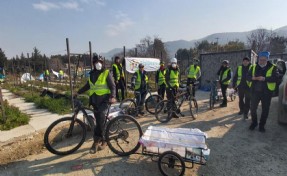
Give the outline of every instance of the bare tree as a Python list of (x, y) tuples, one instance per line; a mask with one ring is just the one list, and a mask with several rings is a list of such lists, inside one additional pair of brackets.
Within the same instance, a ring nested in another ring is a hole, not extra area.
[(268, 50), (270, 47), (270, 38), (271, 38), (273, 34), (272, 32), (268, 32), (268, 30), (261, 28), (259, 28), (251, 33), (251, 34), (247, 36), (247, 42), (249, 47), (257, 53), (264, 50)]

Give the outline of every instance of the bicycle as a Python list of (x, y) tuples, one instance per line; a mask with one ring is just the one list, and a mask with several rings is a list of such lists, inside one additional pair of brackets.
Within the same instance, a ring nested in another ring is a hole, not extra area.
[[(58, 155), (67, 155), (72, 153), (78, 150), (84, 142), (86, 138), (87, 130), (88, 125), (91, 129), (95, 129), (95, 117), (88, 115), (86, 110), (93, 111), (93, 109), (84, 106), (82, 102), (76, 98), (74, 100), (75, 109), (72, 117), (64, 117), (57, 120), (52, 123), (47, 129), (44, 135), (44, 144), (47, 149), (52, 153)], [(126, 156), (133, 153), (139, 149), (140, 145), (138, 141), (142, 135), (142, 130), (138, 122), (132, 117), (128, 115), (119, 115), (113, 118), (109, 116), (109, 112), (111, 105), (110, 103), (106, 116), (105, 126), (103, 134), (104, 134), (104, 139), (107, 143), (108, 147), (116, 154), (120, 156)], [(79, 112), (83, 112), (83, 121), (77, 118)]]
[(175, 99), (175, 103), (174, 103), (169, 100), (163, 100), (156, 105), (155, 112), (155, 116), (157, 120), (163, 123), (170, 121), (174, 113), (179, 114), (183, 117), (184, 117), (184, 114), (182, 114), (181, 109), (181, 107), (185, 101), (188, 101), (190, 114), (193, 119), (197, 119), (196, 118), (198, 111), (198, 104), (196, 99), (193, 95), (192, 97), (192, 92), (193, 86), (191, 85), (184, 87), (179, 87), (177, 95), (173, 95), (174, 99)]
[[(209, 105), (210, 109), (213, 109), (214, 108), (214, 104), (219, 101), (222, 97), (221, 89), (216, 87), (219, 87), (217, 86), (219, 81), (219, 80), (212, 81), (208, 80), (205, 81), (209, 84), (210, 84), (210, 91), (211, 89), (209, 100)], [(234, 101), (236, 98), (236, 93), (235, 91), (231, 91), (231, 92), (227, 90), (228, 91), (227, 94), (231, 99), (231, 101)]]
[[(139, 112), (142, 107), (142, 106), (137, 105), (136, 100), (137, 95), (141, 93), (138, 91), (136, 91), (134, 92), (135, 96), (134, 98), (125, 99), (120, 103), (119, 108), (121, 108), (125, 114), (131, 115), (133, 116), (137, 116)], [(157, 103), (163, 100), (163, 99), (161, 96), (157, 95), (152, 95), (151, 91), (151, 87), (149, 86), (147, 86), (147, 94), (149, 94), (148, 98), (145, 101), (144, 105), (146, 110), (151, 114), (155, 114), (155, 108)]]

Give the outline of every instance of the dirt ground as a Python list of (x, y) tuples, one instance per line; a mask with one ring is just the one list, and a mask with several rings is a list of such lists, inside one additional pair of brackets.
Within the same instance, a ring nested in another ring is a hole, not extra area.
[[(260, 133), (257, 129), (253, 131), (249, 131), (250, 119), (244, 120), (238, 114), (238, 98), (233, 102), (229, 102), (227, 108), (216, 108), (213, 110), (208, 110), (208, 94), (203, 92), (198, 92), (199, 102), (199, 113), (196, 121), (189, 117), (185, 117), (178, 119), (172, 119), (168, 124), (160, 124), (153, 116), (149, 115), (138, 118), (144, 132), (149, 125), (155, 125), (171, 127), (198, 128), (208, 134), (207, 145), (211, 150), (210, 159), (206, 166), (195, 165), (194, 169), (187, 169), (185, 175), (214, 176), (285, 176), (287, 172), (287, 142), (286, 138), (287, 132), (287, 126), (278, 125), (277, 120), (277, 109), (278, 99), (273, 97), (269, 116), (266, 127), (266, 133)], [(105, 176), (114, 175), (136, 175), (140, 176), (149, 175), (161, 175), (156, 163), (146, 156), (135, 154), (128, 157), (119, 157), (113, 154), (108, 148), (93, 155), (89, 153), (89, 149), (92, 144), (91, 135), (89, 135), (85, 143), (78, 151), (71, 155), (62, 157), (51, 154), (44, 148), (43, 141), (43, 131), (30, 135), (0, 144), (0, 175), (95, 175), (101, 175)], [(260, 117), (261, 110), (259, 108), (258, 112)]]

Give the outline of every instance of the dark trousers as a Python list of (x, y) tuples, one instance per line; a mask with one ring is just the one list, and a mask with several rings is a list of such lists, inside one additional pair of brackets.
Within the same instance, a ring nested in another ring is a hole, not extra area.
[[(166, 90), (167, 98), (171, 103), (172, 104), (168, 106), (173, 107), (175, 108), (176, 107), (175, 100), (175, 98), (177, 91), (178, 90), (174, 89), (167, 88)], [(173, 109), (175, 110), (177, 109)]]
[(125, 83), (124, 79), (120, 78), (121, 79), (117, 82), (119, 83), (115, 83), (116, 85), (116, 96), (117, 100), (120, 100), (119, 96), (119, 88), (121, 91), (121, 97), (122, 99), (121, 100), (124, 100), (125, 96)]
[(257, 124), (258, 124), (257, 117), (257, 109), (260, 102), (261, 102), (262, 107), (262, 111), (259, 126), (265, 127), (263, 126), (267, 123), (266, 122), (269, 112), (269, 110), (271, 102), (272, 97), (272, 93), (254, 92), (252, 92), (251, 97), (251, 111), (252, 123)]
[(164, 99), (166, 89), (166, 85), (164, 83), (161, 85), (159, 85), (158, 90), (158, 95), (162, 97)]
[(141, 107), (140, 108), (140, 111), (143, 111), (144, 107), (143, 107), (147, 93), (147, 91), (145, 90), (136, 90), (135, 93), (136, 98), (136, 102), (137, 106)]
[(239, 104), (240, 112), (242, 112), (245, 114), (243, 115), (248, 115), (248, 113), (250, 109), (250, 89), (238, 88), (239, 100)]
[(192, 85), (192, 94), (194, 98), (195, 95), (195, 81), (197, 81), (191, 78), (188, 78), (187, 81), (187, 85), (188, 87), (191, 83)]
[(221, 84), (221, 93), (222, 91), (223, 100), (222, 104), (227, 104), (227, 97), (226, 92), (227, 94), (226, 90), (227, 92), (228, 85)]
[(106, 114), (108, 110), (108, 103), (103, 103), (99, 105), (93, 105), (94, 110), (94, 114), (96, 121), (96, 125), (94, 129), (94, 137), (93, 135), (94, 141), (98, 141), (102, 139), (103, 139), (104, 133), (103, 135), (104, 131), (106, 118)]

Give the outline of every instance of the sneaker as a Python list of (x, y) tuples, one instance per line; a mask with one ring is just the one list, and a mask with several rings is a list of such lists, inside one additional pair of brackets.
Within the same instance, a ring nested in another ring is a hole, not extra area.
[(257, 126), (259, 124), (255, 123), (251, 123), (250, 128), (249, 126), (249, 130), (253, 131)]
[(90, 149), (90, 154), (95, 154), (97, 152), (98, 148), (98, 143), (94, 142), (93, 141), (92, 147)]
[(142, 112), (139, 112), (140, 115), (144, 115), (145, 113), (141, 111)]
[(238, 114), (238, 115), (242, 115), (243, 113), (243, 111), (239, 111)]
[(227, 107), (227, 104), (220, 104), (220, 107)]
[(179, 116), (175, 113), (173, 113), (173, 118), (179, 118)]
[(264, 132), (266, 131), (264, 127), (262, 126), (259, 127), (259, 132), (265, 133)]
[(101, 144), (101, 145), (98, 146), (98, 151), (103, 150), (106, 148), (107, 144), (104, 140)]

